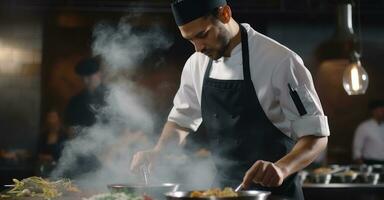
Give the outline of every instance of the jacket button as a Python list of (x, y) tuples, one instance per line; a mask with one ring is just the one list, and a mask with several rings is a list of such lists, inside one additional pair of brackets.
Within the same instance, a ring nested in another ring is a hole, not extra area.
[(218, 118), (218, 114), (216, 113), (214, 113), (213, 116), (214, 118)]

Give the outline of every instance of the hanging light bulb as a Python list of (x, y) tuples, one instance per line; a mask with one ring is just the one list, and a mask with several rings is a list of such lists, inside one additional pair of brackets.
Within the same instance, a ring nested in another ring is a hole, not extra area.
[(345, 70), (343, 74), (343, 86), (348, 95), (358, 95), (365, 94), (366, 91), (368, 87), (369, 80), (368, 75), (364, 68), (362, 66), (360, 60), (360, 56), (357, 52), (353, 52), (351, 56), (350, 62)]

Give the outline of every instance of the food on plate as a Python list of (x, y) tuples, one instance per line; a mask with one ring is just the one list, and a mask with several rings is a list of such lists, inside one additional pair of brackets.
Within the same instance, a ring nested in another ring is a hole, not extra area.
[(90, 197), (88, 198), (84, 198), (81, 200), (152, 200), (150, 197), (146, 196), (143, 197), (132, 194), (122, 193), (101, 193), (103, 194), (98, 194)]
[(33, 176), (33, 177), (26, 178), (21, 180), (13, 179), (14, 185), (11, 189), (0, 196), (2, 198), (25, 197), (38, 197), (46, 199), (50, 199), (55, 198), (61, 196), (63, 192), (80, 192), (80, 190), (74, 185), (72, 183), (69, 179), (62, 179), (55, 181), (51, 181), (44, 179), (40, 177)]
[(202, 198), (214, 196), (217, 197), (237, 197), (238, 195), (232, 188), (228, 187), (227, 187), (222, 190), (218, 188), (209, 189), (204, 191), (193, 191), (190, 193), (190, 197), (193, 198)]

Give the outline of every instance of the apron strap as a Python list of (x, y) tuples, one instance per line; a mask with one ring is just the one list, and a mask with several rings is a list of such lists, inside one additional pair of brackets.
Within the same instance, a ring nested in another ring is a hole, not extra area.
[(249, 83), (252, 82), (251, 79), (250, 71), (249, 56), (248, 38), (247, 32), (245, 28), (241, 25), (239, 24), (241, 35), (242, 54), (243, 66), (243, 72), (244, 80)]
[(209, 59), (209, 64), (208, 62), (207, 68), (205, 72), (204, 79), (205, 80), (209, 78), (209, 76), (211, 69), (213, 61), (212, 59)]
[[(251, 78), (250, 71), (249, 56), (248, 37), (246, 29), (240, 24), (239, 24), (241, 35), (242, 54), (243, 68), (243, 72), (244, 80), (248, 83), (252, 83)], [(207, 68), (204, 75), (204, 79), (208, 79), (212, 66), (213, 60), (210, 58), (208, 63)]]

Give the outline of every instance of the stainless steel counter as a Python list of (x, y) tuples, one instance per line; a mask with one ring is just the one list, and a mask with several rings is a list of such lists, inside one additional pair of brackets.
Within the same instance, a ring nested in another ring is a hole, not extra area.
[(360, 183), (342, 184), (337, 183), (323, 184), (311, 184), (303, 184), (303, 190), (305, 199), (312, 200), (338, 200), (342, 199), (349, 200), (383, 200), (384, 194), (384, 184), (364, 184)]
[(305, 183), (304, 185), (303, 183), (303, 188), (383, 188), (384, 190), (384, 184), (372, 184), (354, 183), (348, 184), (344, 183), (342, 184), (337, 183), (323, 184), (319, 184)]

